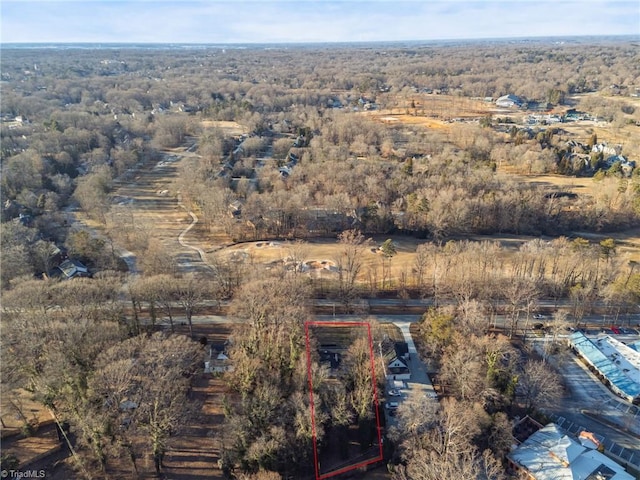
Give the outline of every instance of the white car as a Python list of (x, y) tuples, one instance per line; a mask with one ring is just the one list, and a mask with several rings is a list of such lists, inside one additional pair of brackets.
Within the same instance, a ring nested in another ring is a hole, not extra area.
[(396, 397), (401, 396), (401, 392), (397, 389), (395, 388), (393, 388), (389, 390), (388, 393), (389, 396)]
[(399, 406), (399, 403), (394, 401), (393, 401), (385, 403), (385, 407), (389, 410), (397, 410)]

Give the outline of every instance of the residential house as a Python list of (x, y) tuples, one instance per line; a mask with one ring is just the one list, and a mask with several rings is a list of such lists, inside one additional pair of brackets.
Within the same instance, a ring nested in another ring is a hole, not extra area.
[(547, 102), (528, 101), (526, 105), (527, 110), (541, 112), (550, 110), (553, 106)]
[(593, 146), (591, 151), (594, 153), (602, 153), (606, 155), (618, 155), (621, 153), (622, 149), (621, 145), (610, 146), (605, 143), (598, 143)]
[(622, 172), (626, 177), (630, 177), (636, 167), (636, 162), (634, 161), (627, 160), (621, 164), (621, 168)]
[(409, 357), (408, 344), (405, 342), (394, 342), (388, 339), (380, 344), (381, 355), (385, 363), (385, 367), (387, 379), (394, 380), (409, 380), (411, 376), (410, 370), (408, 365)]
[(291, 168), (287, 166), (282, 166), (284, 167), (280, 167), (279, 170), (280, 176), (284, 178), (288, 178), (290, 176), (291, 172)]
[(83, 264), (79, 261), (74, 259), (65, 259), (61, 264), (56, 267), (50, 272), (50, 276), (55, 277), (60, 277), (66, 279), (86, 277), (90, 276), (88, 268)]
[(410, 360), (409, 347), (407, 342), (401, 341), (403, 342), (395, 342), (394, 346), (394, 350), (397, 357), (401, 359), (406, 363)]
[(340, 367), (342, 360), (342, 356), (339, 352), (323, 349), (318, 349), (319, 356), (319, 360), (321, 364), (325, 364), (329, 366), (331, 370), (336, 370)]
[(574, 140), (570, 140), (566, 142), (565, 146), (573, 152), (576, 153), (587, 153), (589, 150), (588, 146), (578, 141)]
[(223, 344), (210, 344), (207, 359), (204, 363), (204, 373), (222, 373), (233, 370), (233, 367), (230, 363), (226, 350), (227, 343)]
[(511, 108), (516, 107), (520, 108), (523, 104), (523, 101), (518, 97), (512, 94), (508, 94), (501, 97), (496, 101), (496, 106), (504, 108)]
[(409, 380), (411, 377), (410, 370), (405, 360), (404, 360), (395, 356), (386, 366), (387, 372), (387, 377), (396, 380)]
[(242, 208), (243, 204), (240, 200), (235, 200), (228, 205), (228, 210), (229, 214), (233, 217), (238, 217), (240, 216), (242, 212)]
[(28, 214), (20, 213), (18, 217), (19, 222), (23, 225), (26, 226), (31, 226), (32, 222), (33, 222), (33, 218), (32, 216)]
[(611, 168), (615, 163), (619, 163), (621, 170), (626, 177), (631, 176), (631, 174), (635, 168), (636, 165), (634, 161), (631, 161), (621, 155), (614, 155), (609, 157), (604, 161), (607, 168)]
[(576, 479), (593, 480), (605, 479), (610, 480), (634, 480), (633, 476), (626, 472), (623, 467), (597, 450), (598, 440), (593, 436), (584, 431), (581, 437), (581, 441), (568, 436), (558, 425), (551, 423), (536, 432), (515, 448), (507, 456), (510, 467), (518, 472), (523, 472), (530, 480), (572, 480)]
[(305, 208), (301, 213), (301, 218), (307, 230), (312, 233), (322, 233), (327, 234), (333, 232), (339, 232), (351, 228), (357, 228), (360, 224), (357, 219), (354, 212), (341, 212), (323, 208)]

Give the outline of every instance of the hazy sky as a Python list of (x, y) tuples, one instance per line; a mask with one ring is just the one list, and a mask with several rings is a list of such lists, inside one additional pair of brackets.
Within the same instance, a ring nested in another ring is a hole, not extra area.
[(602, 1), (530, 0), (471, 1), (457, 0), (296, 0), (292, 1), (270, 0), (253, 1), (237, 0), (0, 0), (1, 42), (147, 42), (170, 43), (245, 43), (383, 41), (585, 35), (617, 35), (640, 34), (640, 0)]

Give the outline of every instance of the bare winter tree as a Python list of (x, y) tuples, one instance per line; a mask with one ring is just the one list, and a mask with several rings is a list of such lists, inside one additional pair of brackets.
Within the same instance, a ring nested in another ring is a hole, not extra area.
[[(97, 368), (89, 383), (89, 396), (86, 415), (100, 419), (106, 434), (109, 430), (131, 459), (134, 470), (138, 468), (136, 458), (148, 455), (153, 461), (155, 472), (161, 472), (164, 455), (168, 450), (171, 437), (181, 430), (195, 413), (195, 404), (189, 400), (188, 393), (191, 378), (201, 364), (201, 345), (183, 336), (167, 336), (157, 333), (151, 336), (138, 336), (122, 342), (101, 354), (96, 361)], [(145, 440), (141, 444), (138, 440), (139, 436)], [(87, 438), (89, 443), (97, 439)]]
[(534, 360), (530, 360), (524, 366), (522, 372), (519, 377), (516, 389), (516, 395), (524, 404), (525, 408), (530, 412), (537, 408), (544, 407), (558, 401), (561, 397), (563, 393), (562, 385), (558, 374), (549, 367), (546, 363)]
[(179, 280), (174, 291), (177, 302), (181, 305), (184, 310), (186, 319), (189, 326), (190, 335), (193, 339), (193, 329), (192, 318), (197, 308), (201, 306), (209, 291), (209, 286), (207, 281), (198, 277), (191, 273), (189, 273)]
[(363, 265), (363, 254), (370, 243), (358, 230), (346, 230), (340, 234), (338, 238), (341, 247), (335, 262), (338, 269), (339, 281), (339, 296), (348, 311), (357, 294), (356, 282)]
[[(223, 454), (223, 468), (234, 468), (249, 473), (255, 473), (261, 470), (278, 471), (298, 478), (309, 465), (312, 437), (311, 420), (309, 414), (308, 377), (307, 363), (304, 354), (304, 320), (307, 316), (308, 286), (294, 278), (281, 276), (274, 278), (265, 278), (248, 283), (237, 292), (230, 308), (240, 324), (234, 333), (230, 356), (233, 360), (234, 369), (224, 375), (233, 399), (225, 408), (225, 450)], [(316, 436), (322, 440), (325, 423), (329, 418), (322, 399), (339, 398), (326, 393), (328, 371), (313, 361), (311, 371), (316, 399)], [(341, 400), (343, 413), (338, 421), (345, 422), (346, 397)]]
[(480, 455), (470, 439), (480, 432), (481, 413), (472, 405), (451, 400), (444, 402), (441, 411), (430, 417), (430, 422), (426, 423), (412, 435), (405, 436), (401, 444), (402, 462), (393, 473), (394, 480), (440, 480), (445, 478), (478, 479), (484, 478), (497, 480), (505, 477), (502, 467), (489, 451)]
[(311, 249), (309, 244), (300, 240), (296, 240), (295, 242), (288, 244), (286, 249), (288, 254), (285, 260), (287, 262), (291, 265), (291, 270), (296, 275), (304, 271), (304, 264), (308, 259)]

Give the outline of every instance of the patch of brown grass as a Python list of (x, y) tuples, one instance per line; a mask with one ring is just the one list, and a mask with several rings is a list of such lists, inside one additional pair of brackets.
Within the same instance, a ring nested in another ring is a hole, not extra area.
[(519, 182), (530, 183), (543, 187), (558, 187), (565, 191), (572, 192), (578, 194), (584, 194), (593, 195), (598, 188), (598, 184), (592, 177), (576, 177), (553, 174), (534, 174), (528, 175), (517, 173), (514, 167), (510, 166), (500, 166), (498, 169), (499, 172), (506, 174), (511, 178)]
[(451, 129), (451, 125), (441, 120), (424, 116), (416, 116), (404, 113), (397, 113), (396, 109), (389, 111), (381, 111), (368, 114), (376, 121), (391, 126), (398, 124), (420, 126), (425, 128), (447, 132)]
[[(272, 265), (282, 261), (290, 255), (290, 249), (293, 244), (285, 241), (261, 241), (240, 244), (221, 249), (219, 253), (223, 255), (228, 255), (241, 253), (250, 256), (254, 262), (266, 265)], [(390, 279), (398, 279), (404, 271), (409, 277), (417, 246), (424, 241), (408, 237), (392, 237), (398, 253), (393, 256), (390, 262)], [(336, 239), (326, 238), (304, 242), (307, 253), (305, 262), (321, 266), (334, 265), (341, 254), (343, 248)], [(375, 271), (380, 282), (382, 278), (382, 271), (383, 255), (377, 248), (386, 238), (373, 238), (370, 245), (363, 250), (362, 260), (363, 264), (359, 279), (364, 282), (368, 277), (369, 273)]]
[(222, 130), (226, 134), (232, 136), (238, 136), (249, 133), (249, 129), (245, 126), (233, 121), (225, 121), (203, 120), (200, 125), (204, 128), (217, 128)]

